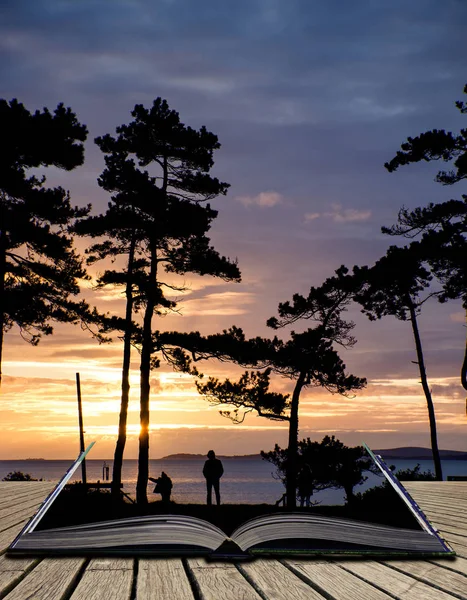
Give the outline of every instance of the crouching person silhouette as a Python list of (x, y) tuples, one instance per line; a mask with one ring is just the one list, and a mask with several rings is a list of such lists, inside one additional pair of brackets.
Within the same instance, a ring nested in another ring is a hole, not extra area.
[(160, 477), (156, 479), (149, 477), (149, 480), (157, 484), (152, 492), (161, 494), (163, 504), (169, 504), (170, 500), (171, 492), (173, 486), (172, 481), (168, 475), (164, 472), (162, 472)]
[(219, 490), (220, 479), (224, 472), (222, 462), (215, 457), (215, 452), (211, 449), (207, 455), (208, 459), (205, 463), (203, 469), (203, 474), (206, 480), (207, 492), (207, 505), (212, 505), (212, 488), (214, 487), (217, 505), (220, 505), (220, 488)]

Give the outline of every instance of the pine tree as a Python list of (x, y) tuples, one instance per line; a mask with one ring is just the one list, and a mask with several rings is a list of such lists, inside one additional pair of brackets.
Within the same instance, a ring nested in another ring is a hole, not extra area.
[(1, 99), (0, 104), (0, 122), (2, 129), (2, 141), (0, 147), (0, 383), (4, 333), (16, 325), (24, 339), (35, 346), (43, 335), (53, 334), (53, 322), (82, 323), (86, 328), (94, 319), (92, 312), (84, 301), (74, 301), (73, 297), (79, 294), (79, 279), (87, 277), (80, 258), (73, 248), (73, 240), (68, 230), (77, 218), (81, 218), (89, 212), (90, 207), (78, 208), (71, 205), (69, 193), (60, 187), (51, 188), (45, 187), (46, 178), (27, 174), (28, 169), (52, 166), (69, 171), (82, 164), (84, 159), (83, 143), (87, 135), (86, 126), (80, 124), (72, 110), (59, 103), (53, 114), (46, 108), (31, 113), (14, 98), (11, 102)]
[[(450, 200), (410, 211), (403, 207), (399, 213), (398, 224), (392, 227), (383, 227), (382, 231), (390, 235), (402, 235), (409, 238), (421, 236), (420, 251), (444, 287), (444, 294), (440, 294), (438, 299), (443, 302), (449, 299), (461, 298), (467, 316), (467, 196), (463, 195), (461, 200)], [(409, 137), (393, 159), (384, 165), (392, 173), (402, 166), (423, 161), (441, 161), (452, 164), (454, 168), (449, 171), (440, 170), (437, 174), (435, 180), (443, 185), (452, 185), (467, 180), (467, 129), (461, 129), (458, 134), (440, 129), (433, 129), (413, 138)], [(461, 371), (461, 383), (467, 392), (467, 338)], [(467, 114), (467, 103), (456, 100), (455, 105), (461, 114)], [(467, 84), (463, 92), (467, 94)]]
[[(154, 313), (162, 313), (175, 308), (175, 302), (166, 297), (165, 290), (173, 291), (175, 287), (164, 278), (164, 273), (184, 274), (189, 272), (220, 277), (228, 281), (240, 281), (240, 273), (235, 262), (219, 255), (206, 235), (218, 213), (207, 202), (226, 193), (229, 185), (208, 174), (213, 164), (213, 152), (220, 147), (217, 137), (202, 127), (197, 131), (182, 123), (177, 112), (169, 108), (165, 100), (157, 98), (150, 109), (137, 104), (132, 112), (133, 120), (130, 124), (117, 127), (117, 137), (106, 135), (95, 140), (105, 155), (106, 168), (99, 181), (100, 185), (113, 194), (107, 215), (102, 217), (101, 223), (110, 239), (106, 241), (109, 253), (117, 240), (128, 244), (135, 235), (136, 268), (133, 262), (132, 287), (143, 312), (143, 326), (139, 331), (135, 330), (135, 341), (140, 347), (140, 424), (137, 493), (137, 503), (147, 504), (147, 484), (148, 480), (150, 369), (160, 363), (154, 352), (152, 321)], [(130, 280), (127, 274), (107, 273), (100, 283), (127, 284)], [(121, 413), (120, 426), (124, 427), (125, 416)], [(127, 317), (131, 312), (127, 302)]]

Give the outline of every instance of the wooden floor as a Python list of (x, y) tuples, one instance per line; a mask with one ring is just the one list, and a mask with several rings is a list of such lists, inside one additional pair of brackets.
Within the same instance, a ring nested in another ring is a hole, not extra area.
[(82, 558), (34, 559), (7, 558), (5, 550), (54, 485), (46, 482), (0, 482), (0, 598), (11, 600), (150, 600), (302, 600), (385, 600), (389, 599), (430, 600), (467, 599), (467, 482), (406, 482), (407, 488), (458, 555), (455, 559), (405, 561), (343, 560), (258, 560), (236, 566), (228, 563), (208, 563), (201, 559), (139, 559), (86, 559)]

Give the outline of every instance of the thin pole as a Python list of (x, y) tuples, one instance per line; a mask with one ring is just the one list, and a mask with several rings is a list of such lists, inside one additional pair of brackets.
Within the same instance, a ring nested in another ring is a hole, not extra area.
[[(77, 396), (78, 402), (79, 429), (80, 431), (80, 452), (84, 452), (85, 448), (84, 439), (84, 431), (82, 409), (81, 395), (80, 378), (80, 374), (76, 373)], [(81, 464), (82, 470), (82, 476), (83, 484), (86, 485), (86, 467), (84, 458)]]

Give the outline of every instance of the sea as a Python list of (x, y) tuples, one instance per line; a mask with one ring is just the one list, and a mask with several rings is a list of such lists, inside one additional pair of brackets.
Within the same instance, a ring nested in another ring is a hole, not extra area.
[[(221, 481), (221, 499), (222, 503), (245, 504), (274, 504), (283, 494), (285, 490), (282, 484), (275, 476), (274, 466), (258, 457), (246, 459), (233, 458), (223, 458), (224, 474)], [(149, 472), (151, 477), (157, 478), (163, 470), (173, 481), (172, 499), (178, 503), (205, 503), (206, 499), (205, 481), (202, 472), (205, 459), (150, 459)], [(0, 460), (0, 480), (10, 472), (17, 471), (28, 473), (34, 478), (58, 482), (73, 462), (66, 460), (39, 460)], [(112, 461), (90, 459), (86, 461), (87, 482), (105, 481), (106, 465), (112, 477)], [(125, 492), (134, 498), (137, 476), (137, 460), (124, 460), (122, 478)], [(324, 490), (313, 495), (313, 500), (325, 504), (344, 504), (344, 492), (340, 490)], [(442, 464), (444, 479), (449, 475), (467, 475), (467, 461), (459, 460), (444, 460)], [(419, 464), (422, 471), (430, 470), (434, 472), (433, 462), (429, 460), (391, 460), (387, 464), (395, 465), (396, 470), (412, 468)], [(368, 472), (368, 480), (363, 484), (355, 488), (356, 493), (382, 483), (382, 478)], [(154, 483), (148, 483), (148, 498), (161, 499), (159, 494), (152, 494)], [(80, 466), (70, 481), (82, 480)]]

